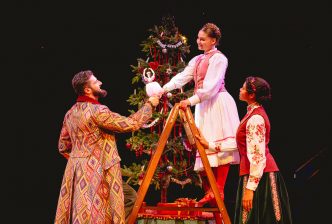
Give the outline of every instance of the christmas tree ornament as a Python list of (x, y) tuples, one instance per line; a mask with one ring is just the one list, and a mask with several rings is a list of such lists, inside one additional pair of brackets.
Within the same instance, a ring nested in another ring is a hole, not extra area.
[(149, 83), (153, 81), (154, 81), (155, 77), (155, 73), (153, 69), (151, 68), (144, 68), (143, 73), (143, 79), (145, 83)]
[(154, 96), (158, 96), (160, 98), (163, 93), (164, 93), (164, 89), (162, 88), (158, 82), (150, 82), (152, 83), (147, 83), (146, 86), (146, 92), (149, 97)]
[[(155, 119), (149, 124), (143, 124), (142, 128), (150, 128), (154, 126), (159, 122), (160, 118), (159, 117)], [(159, 113), (161, 116), (163, 113), (163, 107)]]
[(173, 74), (172, 73), (172, 69), (171, 68), (167, 68), (166, 70), (166, 74), (169, 75)]
[(182, 186), (180, 187), (184, 188), (185, 185), (192, 182), (193, 181), (189, 178), (184, 179), (186, 180), (179, 180), (175, 178), (171, 178), (171, 181), (176, 183), (180, 185)]
[(180, 39), (181, 38), (183, 43), (186, 44), (187, 42), (187, 37), (183, 36), (185, 35), (180, 35)]
[(145, 68), (143, 71), (143, 79), (146, 84), (146, 92), (149, 97), (154, 96), (156, 96), (160, 97), (164, 92), (163, 88), (161, 87), (159, 83), (154, 81), (155, 79), (155, 73), (153, 69), (151, 68)]
[(167, 167), (167, 171), (170, 172), (172, 172), (173, 168), (173, 166), (169, 165)]

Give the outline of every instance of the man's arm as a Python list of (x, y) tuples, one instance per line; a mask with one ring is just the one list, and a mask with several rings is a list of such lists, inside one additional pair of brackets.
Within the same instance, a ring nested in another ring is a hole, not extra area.
[(72, 148), (72, 144), (69, 133), (66, 126), (66, 120), (64, 120), (60, 135), (58, 143), (58, 147), (59, 151), (64, 157), (68, 159)]
[(148, 100), (137, 112), (132, 115), (128, 117), (122, 116), (120, 114), (110, 111), (107, 106), (102, 106), (99, 112), (97, 113), (96, 118), (97, 125), (102, 128), (113, 131), (118, 132), (127, 132), (136, 131), (151, 118), (154, 107), (156, 104), (154, 99), (150, 100)]

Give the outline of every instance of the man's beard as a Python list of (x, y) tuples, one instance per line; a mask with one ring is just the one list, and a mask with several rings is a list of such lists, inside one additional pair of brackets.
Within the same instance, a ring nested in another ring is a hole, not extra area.
[(99, 89), (101, 90), (93, 90), (93, 95), (99, 98), (100, 97), (106, 97), (107, 95), (107, 91), (103, 89)]

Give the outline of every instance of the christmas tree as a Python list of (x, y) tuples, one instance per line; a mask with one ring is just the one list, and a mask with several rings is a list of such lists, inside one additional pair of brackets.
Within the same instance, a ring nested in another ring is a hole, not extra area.
[[(128, 101), (132, 107), (141, 107), (147, 97), (145, 89), (145, 84), (147, 84), (147, 77), (154, 77), (153, 81), (157, 82), (162, 86), (168, 82), (173, 76), (184, 69), (186, 65), (185, 58), (190, 52), (186, 37), (176, 28), (174, 17), (169, 15), (162, 18), (161, 25), (156, 25), (152, 28), (148, 30), (150, 34), (146, 40), (141, 42), (142, 51), (147, 58), (137, 58), (137, 65), (131, 65), (132, 71), (134, 75), (132, 79), (132, 84), (134, 88), (133, 94), (130, 95)], [(161, 190), (161, 202), (167, 202), (167, 189), (171, 181), (178, 184), (183, 188), (187, 184), (201, 185), (201, 180), (198, 174), (193, 169), (196, 153), (195, 149), (189, 140), (179, 118), (178, 118), (169, 137), (156, 171), (152, 179), (151, 184), (155, 185), (155, 190)], [(134, 185), (140, 184), (143, 178), (152, 154), (153, 154), (169, 113), (173, 105), (183, 99), (185, 99), (192, 95), (194, 83), (188, 83), (185, 89), (175, 90), (162, 96), (150, 123), (146, 124), (140, 131), (133, 132), (131, 137), (126, 140), (126, 147), (135, 152), (138, 162), (122, 168), (122, 175), (128, 177), (127, 182)]]

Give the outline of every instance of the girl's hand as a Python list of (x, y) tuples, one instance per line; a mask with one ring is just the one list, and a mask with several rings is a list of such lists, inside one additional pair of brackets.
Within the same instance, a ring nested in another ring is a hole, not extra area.
[(189, 105), (190, 107), (190, 101), (187, 99), (185, 100), (180, 101), (180, 109), (185, 110)]
[(197, 135), (197, 133), (195, 136), (200, 143), (204, 148), (204, 149), (208, 149), (209, 148), (209, 144), (206, 139), (205, 139), (203, 135), (199, 134), (201, 135)]
[(206, 140), (204, 136), (200, 130), (200, 129), (197, 128), (197, 129), (199, 133), (200, 134), (194, 136), (197, 138), (197, 139), (201, 144), (204, 148), (204, 149), (208, 149), (209, 148), (209, 144), (207, 140)]
[(245, 188), (242, 200), (242, 204), (243, 208), (249, 212), (252, 209), (253, 205), (253, 201), (254, 191), (249, 189)]

